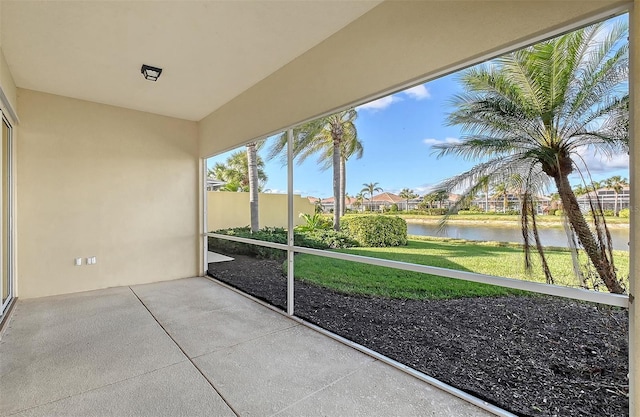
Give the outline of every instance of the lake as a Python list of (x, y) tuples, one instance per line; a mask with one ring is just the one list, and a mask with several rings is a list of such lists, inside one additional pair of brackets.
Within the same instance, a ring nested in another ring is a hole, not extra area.
[[(491, 226), (448, 224), (443, 232), (439, 233), (437, 224), (413, 223), (407, 223), (408, 234), (412, 235), (431, 236), (435, 236), (473, 240), (523, 243), (522, 234), (520, 228), (511, 226)], [(539, 232), (541, 243), (546, 246), (568, 247), (566, 234), (563, 228), (540, 228)], [(614, 249), (628, 251), (629, 229), (610, 229)]]

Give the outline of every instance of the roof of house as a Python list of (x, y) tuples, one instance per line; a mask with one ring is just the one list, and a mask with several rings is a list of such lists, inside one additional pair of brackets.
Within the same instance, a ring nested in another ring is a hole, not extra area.
[[(346, 196), (348, 197), (345, 197), (345, 204), (347, 205), (351, 205), (357, 202), (358, 201), (356, 198), (350, 197)], [(329, 197), (321, 200), (322, 204), (333, 204), (334, 200), (334, 197)]]
[(380, 202), (384, 202), (395, 203), (404, 202), (405, 200), (400, 197), (399, 196), (392, 193), (387, 192), (383, 192), (383, 193), (373, 196), (369, 201)]

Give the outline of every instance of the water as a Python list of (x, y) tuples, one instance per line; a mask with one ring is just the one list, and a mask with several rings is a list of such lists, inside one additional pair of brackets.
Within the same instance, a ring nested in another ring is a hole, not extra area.
[[(456, 238), (470, 240), (508, 242), (523, 243), (521, 230), (517, 227), (500, 225), (491, 227), (475, 225), (448, 224), (444, 231), (439, 233), (437, 224), (412, 223), (408, 223), (408, 234), (412, 235), (433, 236)], [(563, 228), (540, 228), (539, 232), (541, 243), (545, 246), (567, 247), (567, 237)], [(610, 229), (614, 249), (628, 251), (629, 229)]]

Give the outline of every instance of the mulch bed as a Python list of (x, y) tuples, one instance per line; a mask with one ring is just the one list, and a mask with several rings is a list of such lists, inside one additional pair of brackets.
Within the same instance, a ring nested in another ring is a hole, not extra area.
[[(628, 416), (628, 315), (626, 310), (598, 307), (591, 304), (549, 297), (510, 297), (423, 301), (388, 299), (347, 295), (296, 280), (295, 287), (295, 314), (302, 318), (520, 416)], [(209, 274), (218, 279), (282, 309), (286, 309), (286, 281), (281, 262), (236, 255), (234, 261), (209, 264)]]

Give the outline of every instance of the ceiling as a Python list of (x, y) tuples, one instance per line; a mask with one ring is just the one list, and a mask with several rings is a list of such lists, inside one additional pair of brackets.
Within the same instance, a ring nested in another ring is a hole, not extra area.
[[(199, 120), (376, 6), (382, 1), (331, 1), (327, 0), (287, 1), (264, 0), (254, 1), (5, 1), (1, 3), (1, 46), (17, 87), (97, 102), (190, 120)], [(142, 63), (163, 68), (163, 73), (157, 82), (146, 81), (139, 71)]]

